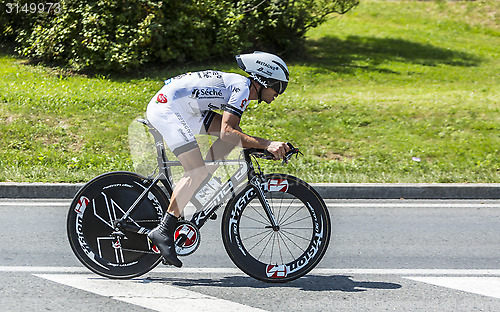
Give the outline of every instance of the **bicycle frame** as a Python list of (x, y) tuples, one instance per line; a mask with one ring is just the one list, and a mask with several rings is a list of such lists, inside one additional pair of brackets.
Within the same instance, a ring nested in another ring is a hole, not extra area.
[[(205, 223), (218, 209), (221, 205), (229, 199), (235, 196), (235, 188), (239, 186), (242, 182), (248, 179), (248, 184), (253, 186), (262, 205), (271, 223), (273, 229), (278, 230), (277, 223), (262, 189), (262, 185), (263, 181), (260, 174), (256, 174), (250, 155), (250, 151), (243, 149), (243, 160), (227, 160), (205, 161), (206, 165), (239, 165), (238, 169), (211, 197), (205, 205), (198, 205), (194, 203), (197, 210), (190, 221), (200, 229)], [(137, 121), (147, 126), (149, 131), (153, 136), (157, 153), (157, 160), (159, 173), (151, 181), (141, 194), (121, 218), (114, 223), (115, 230), (115, 234), (120, 235), (122, 229), (142, 234), (147, 234), (151, 230), (126, 223), (126, 221), (146, 196), (152, 187), (160, 181), (166, 188), (169, 200), (173, 191), (173, 179), (170, 167), (175, 166), (181, 166), (180, 161), (170, 161), (168, 160), (162, 136), (159, 131), (150, 124), (148, 120), (140, 119)]]
[[(263, 149), (243, 149), (241, 156), (231, 160), (206, 161), (211, 173), (220, 165), (232, 165), (230, 177), (224, 184), (217, 178), (218, 174), (202, 183), (191, 200), (197, 210), (190, 218), (178, 220), (173, 234), (175, 251), (178, 256), (187, 256), (197, 251), (201, 241), (201, 227), (210, 219), (214, 220), (216, 210), (225, 205), (224, 211), (221, 215), (221, 237), (228, 256), (238, 268), (253, 278), (267, 282), (288, 282), (306, 274), (317, 265), (326, 252), (330, 238), (331, 224), (328, 210), (321, 196), (307, 183), (296, 177), (281, 173), (264, 174), (260, 169), (259, 159), (275, 159), (274, 155)], [(163, 260), (160, 250), (147, 236), (160, 223), (172, 201), (174, 184), (171, 170), (173, 166), (181, 166), (180, 161), (169, 161), (162, 136), (146, 119), (140, 122), (148, 126), (155, 139), (158, 166), (148, 178), (132, 172), (119, 171), (102, 174), (89, 181), (75, 196), (68, 212), (67, 223), (68, 238), (72, 249), (79, 260), (92, 271), (104, 277), (125, 279), (139, 276), (151, 270)], [(301, 152), (287, 142), (289, 149), (282, 159), (284, 163)]]

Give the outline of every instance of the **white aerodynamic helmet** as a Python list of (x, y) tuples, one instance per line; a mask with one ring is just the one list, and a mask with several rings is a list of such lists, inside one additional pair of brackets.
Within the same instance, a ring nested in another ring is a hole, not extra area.
[(289, 71), (284, 61), (279, 57), (270, 53), (255, 51), (254, 53), (237, 55), (236, 60), (239, 67), (250, 75), (251, 79), (252, 78), (265, 87), (269, 87), (276, 91), (278, 94), (282, 94), (286, 89), (289, 79)]

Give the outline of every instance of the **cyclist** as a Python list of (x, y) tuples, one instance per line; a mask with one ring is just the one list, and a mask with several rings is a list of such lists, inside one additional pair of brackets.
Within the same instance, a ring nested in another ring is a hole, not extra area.
[[(245, 134), (240, 127), (240, 120), (251, 99), (270, 103), (286, 90), (289, 78), (288, 68), (281, 58), (273, 54), (262, 52), (256, 52), (236, 56), (238, 66), (251, 76), (247, 78), (238, 74), (210, 70), (188, 73), (166, 80), (164, 85), (151, 100), (147, 108), (147, 118), (161, 133), (167, 145), (179, 160), (185, 171), (184, 175), (175, 186), (167, 212), (158, 226), (150, 232), (148, 236), (151, 242), (158, 247), (165, 260), (174, 266), (181, 267), (182, 263), (177, 257), (174, 246), (174, 233), (177, 221), (182, 211), (197, 189), (207, 183), (216, 168), (207, 168), (194, 135), (199, 134), (206, 134), (219, 137), (209, 149), (206, 160), (221, 160), (237, 145), (247, 148), (265, 149), (273, 154), (276, 160), (282, 158), (289, 149), (286, 143), (269, 140)], [(222, 115), (213, 111), (222, 110)]]

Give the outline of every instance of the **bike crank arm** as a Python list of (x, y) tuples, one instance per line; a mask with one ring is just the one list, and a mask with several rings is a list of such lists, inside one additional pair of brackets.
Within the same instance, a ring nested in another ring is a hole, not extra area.
[(256, 176), (255, 178), (250, 181), (250, 184), (256, 189), (257, 195), (258, 198), (271, 224), (273, 230), (275, 231), (279, 231), (279, 226), (268, 202), (263, 190), (262, 189), (260, 181)]
[(134, 233), (148, 235), (151, 230), (147, 228), (130, 224), (122, 223), (120, 227), (122, 229), (128, 232), (132, 232)]

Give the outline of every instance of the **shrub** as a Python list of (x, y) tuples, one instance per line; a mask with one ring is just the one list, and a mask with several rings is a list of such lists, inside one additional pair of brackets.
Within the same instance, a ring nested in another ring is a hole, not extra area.
[(20, 25), (10, 21), (11, 28), (16, 30), (2, 31), (15, 37), (20, 46), (18, 50), (21, 54), (47, 62), (55, 62), (77, 70), (88, 69), (111, 71), (136, 68), (144, 64), (195, 61), (226, 57), (245, 51), (260, 49), (285, 54), (294, 52), (301, 47), (305, 32), (312, 27), (319, 26), (332, 12), (344, 13), (358, 4), (357, 0), (248, 0), (244, 1), (228, 0), (155, 1), (151, 0), (62, 0), (61, 14), (53, 16), (45, 16), (37, 18), (26, 18)]

